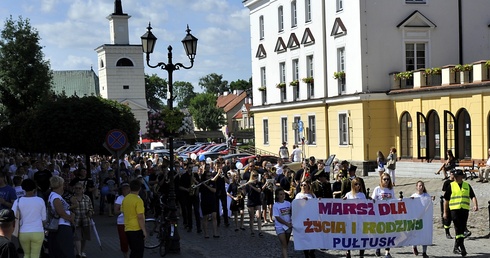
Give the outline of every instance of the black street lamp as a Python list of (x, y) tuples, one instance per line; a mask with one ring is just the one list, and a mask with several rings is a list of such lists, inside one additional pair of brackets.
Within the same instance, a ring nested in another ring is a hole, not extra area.
[[(147, 28), (147, 32), (141, 37), (143, 52), (146, 53), (146, 57), (147, 65), (152, 68), (160, 67), (162, 70), (166, 70), (168, 73), (168, 107), (173, 110), (173, 103), (174, 99), (173, 94), (173, 72), (181, 68), (188, 69), (192, 68), (197, 49), (197, 43), (198, 39), (191, 34), (188, 24), (187, 26), (187, 34), (182, 41), (186, 53), (190, 60), (191, 65), (187, 67), (180, 63), (173, 63), (172, 58), (172, 46), (168, 45), (168, 58), (167, 63), (160, 62), (153, 66), (150, 63), (150, 54), (153, 53), (157, 38), (153, 34), (151, 31), (151, 23)], [(168, 218), (171, 223), (177, 223), (178, 219), (177, 215), (176, 196), (174, 180), (174, 176), (175, 172), (174, 165), (173, 135), (168, 136), (170, 157), (169, 175), (170, 179), (169, 186), (169, 192), (168, 205), (170, 212)], [(180, 251), (180, 246), (179, 237), (173, 242), (169, 251), (178, 252)], [(174, 229), (174, 235), (178, 237), (177, 226)]]

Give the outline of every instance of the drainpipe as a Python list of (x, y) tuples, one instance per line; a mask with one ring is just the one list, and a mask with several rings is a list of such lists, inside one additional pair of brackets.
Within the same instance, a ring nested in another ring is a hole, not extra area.
[(459, 35), (459, 64), (463, 64), (463, 39), (462, 17), (462, 0), (458, 0), (458, 17)]

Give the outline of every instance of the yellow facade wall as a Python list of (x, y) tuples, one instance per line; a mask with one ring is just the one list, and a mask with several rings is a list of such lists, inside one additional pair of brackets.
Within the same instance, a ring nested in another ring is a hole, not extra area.
[(487, 151), (488, 147), (488, 117), (490, 109), (490, 97), (480, 93), (474, 94), (460, 94), (456, 95), (451, 95), (428, 97), (421, 97), (405, 100), (397, 100), (393, 101), (395, 115), (397, 118), (393, 132), (396, 136), (396, 147), (400, 148), (400, 140), (399, 136), (400, 127), (399, 123), (403, 113), (408, 112), (412, 119), (413, 127), (412, 134), (413, 142), (412, 155), (413, 159), (417, 158), (418, 143), (417, 134), (419, 127), (417, 123), (417, 112), (421, 113), (427, 118), (430, 112), (436, 112), (439, 117), (440, 128), (440, 155), (442, 159), (445, 156), (444, 151), (446, 148), (444, 138), (445, 140), (444, 121), (445, 123), (444, 110), (450, 111), (456, 117), (458, 117), (459, 112), (464, 109), (468, 112), (471, 120), (471, 159), (484, 159), (488, 158)]
[[(394, 143), (393, 124), (393, 113), (392, 102), (388, 100), (380, 100), (376, 101), (367, 101), (335, 105), (328, 105), (328, 111), (329, 123), (330, 153), (335, 155), (341, 160), (360, 161), (362, 162), (376, 159), (376, 153), (379, 149), (385, 154)], [(347, 113), (349, 118), (349, 145), (341, 145), (339, 137), (340, 130), (339, 119), (339, 114)]]
[[(304, 125), (303, 136), (307, 137), (306, 131), (308, 126), (308, 116), (315, 116), (316, 128), (316, 144), (305, 144), (303, 151), (305, 157), (315, 156), (318, 159), (324, 159), (328, 157), (327, 151), (328, 141), (326, 135), (326, 130), (327, 126), (326, 119), (326, 109), (324, 105), (320, 106), (288, 110), (268, 111), (266, 112), (254, 111), (255, 135), (255, 147), (278, 155), (279, 147), (282, 146), (282, 137), (281, 118), (287, 118), (287, 131), (288, 135), (287, 144), (290, 153), (292, 152), (295, 139), (295, 131), (291, 128), (295, 117), (300, 117), (300, 119)], [(264, 145), (264, 120), (268, 120), (269, 130), (269, 143)]]

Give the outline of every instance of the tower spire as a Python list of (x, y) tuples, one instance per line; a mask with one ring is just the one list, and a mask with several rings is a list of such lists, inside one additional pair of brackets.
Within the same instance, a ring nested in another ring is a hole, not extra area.
[(123, 13), (122, 4), (121, 0), (115, 0), (114, 5), (114, 11), (113, 15), (127, 15)]

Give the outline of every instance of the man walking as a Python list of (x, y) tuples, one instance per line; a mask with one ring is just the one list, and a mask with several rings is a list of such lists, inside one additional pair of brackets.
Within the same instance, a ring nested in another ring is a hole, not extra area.
[(124, 199), (121, 206), (124, 217), (124, 221), (125, 231), (131, 252), (130, 254), (130, 258), (139, 258), (143, 257), (144, 253), (144, 242), (147, 235), (145, 224), (145, 219), (144, 214), (145, 212), (143, 200), (138, 196), (141, 186), (141, 182), (137, 179), (130, 181), (130, 193)]
[(14, 258), (18, 257), (17, 251), (15, 246), (13, 242), (11, 242), (12, 234), (14, 230), (15, 224), (15, 217), (14, 212), (10, 209), (2, 209), (0, 212), (0, 258)]
[(455, 243), (453, 253), (457, 254), (459, 253), (465, 258), (467, 254), (464, 244), (465, 233), (470, 207), (470, 199), (473, 203), (473, 210), (478, 212), (478, 202), (471, 186), (465, 181), (463, 181), (464, 173), (463, 171), (458, 169), (454, 173), (455, 181), (452, 182), (444, 194), (444, 213), (443, 218), (447, 219), (449, 212), (451, 216), (455, 230)]
[(287, 162), (289, 158), (289, 152), (287, 146), (286, 147), (287, 143), (285, 142), (283, 142), (281, 147), (279, 149), (279, 157), (283, 159), (283, 161)]

